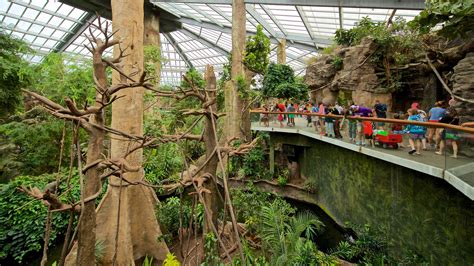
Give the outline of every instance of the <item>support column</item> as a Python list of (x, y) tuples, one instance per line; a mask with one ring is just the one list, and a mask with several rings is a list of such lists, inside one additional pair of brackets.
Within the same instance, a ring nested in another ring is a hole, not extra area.
[[(154, 262), (161, 264), (169, 251), (165, 243), (156, 240), (162, 235), (154, 211), (156, 204), (156, 196), (151, 188), (141, 185), (123, 185), (119, 178), (111, 176), (107, 190), (97, 210), (97, 239), (104, 242), (104, 252), (101, 265), (112, 265), (114, 260), (116, 265), (141, 265), (145, 256), (154, 257)], [(128, 56), (122, 59), (122, 71), (128, 74), (138, 72), (137, 77), (141, 76), (144, 66), (144, 57), (143, 53), (144, 41), (159, 43), (159, 27), (157, 17), (147, 17), (149, 27), (146, 36), (144, 30), (144, 0), (111, 0), (113, 30), (119, 30), (114, 37), (123, 41), (120, 47), (128, 47), (127, 52)], [(126, 133), (139, 136), (143, 135), (144, 88), (129, 88), (118, 92), (119, 99), (112, 104), (112, 116), (111, 127)], [(128, 151), (140, 144), (115, 136), (111, 140), (111, 158), (123, 158)], [(126, 157), (127, 163), (133, 167), (142, 165), (143, 150), (139, 149)], [(144, 174), (143, 167), (137, 172), (128, 172), (124, 174), (125, 178), (130, 181), (137, 181), (142, 179)], [(112, 78), (112, 83), (127, 82), (118, 72), (113, 71)], [(117, 45), (114, 50), (114, 56), (118, 55)]]
[[(159, 21), (159, 17), (156, 13), (149, 9), (145, 9), (144, 18), (144, 46), (154, 46), (159, 48), (161, 53), (161, 43), (160, 36)], [(156, 73), (149, 73), (156, 76), (155, 82), (158, 84), (160, 83), (161, 71), (161, 64), (158, 62), (155, 66)]]
[(277, 48), (277, 64), (286, 64), (286, 39), (280, 39)]
[[(159, 17), (157, 13), (148, 8), (145, 8), (144, 13), (144, 46), (153, 46), (159, 48), (161, 54), (161, 42), (160, 38)], [(153, 97), (154, 102), (148, 103), (145, 107), (145, 116), (161, 117), (159, 110), (161, 106), (160, 101), (160, 97)], [(147, 73), (148, 76), (154, 76), (153, 84), (159, 85), (161, 78), (161, 62), (157, 62), (155, 65), (155, 73)], [(144, 92), (152, 94), (154, 92), (148, 91)], [(156, 112), (153, 110), (158, 110)]]
[(270, 139), (269, 155), (269, 159), (270, 163), (269, 168), (271, 176), (273, 177), (275, 172), (275, 144)]
[(227, 139), (234, 137), (238, 137), (243, 141), (249, 141), (251, 136), (250, 127), (250, 118), (249, 111), (247, 107), (247, 100), (242, 98), (238, 90), (238, 79), (242, 78), (245, 80), (245, 70), (243, 62), (243, 58), (245, 50), (246, 32), (246, 12), (244, 0), (232, 0), (232, 54), (231, 77), (232, 84), (231, 93), (226, 93), (226, 96), (230, 96), (230, 98), (226, 100), (226, 110), (228, 114), (227, 121), (228, 126)]

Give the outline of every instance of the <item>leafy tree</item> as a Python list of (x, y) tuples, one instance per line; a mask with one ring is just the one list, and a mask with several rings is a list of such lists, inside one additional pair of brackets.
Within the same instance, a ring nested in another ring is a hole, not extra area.
[(264, 77), (262, 91), (263, 97), (273, 97), (289, 99), (291, 98), (296, 99), (302, 99), (306, 98), (307, 94), (307, 87), (304, 83), (302, 79), (295, 77), (293, 69), (290, 66), (281, 64), (274, 64), (270, 64)]
[(260, 74), (264, 73), (269, 63), (270, 45), (270, 40), (263, 32), (263, 28), (261, 25), (257, 25), (257, 31), (255, 36), (249, 36), (247, 39), (245, 52), (244, 63), (247, 68), (252, 71)]
[(295, 82), (294, 71), (290, 66), (282, 64), (277, 64), (271, 63), (268, 67), (263, 80), (262, 92), (265, 97), (279, 97), (276, 92), (277, 88), (280, 84), (287, 83), (291, 84)]
[(13, 112), (17, 106), (21, 101), (21, 88), (29, 85), (32, 79), (30, 75), (31, 73), (29, 64), (23, 59), (22, 55), (31, 52), (30, 48), (23, 42), (14, 38), (2, 31), (0, 31), (0, 119), (5, 117)]
[(466, 33), (474, 28), (474, 0), (431, 0), (426, 2), (426, 8), (408, 24), (413, 28), (418, 30), (422, 34), (430, 32), (434, 27), (441, 24), (443, 28), (438, 32), (442, 35), (451, 39), (459, 36), (462, 37), (466, 37)]
[[(16, 163), (12, 165), (7, 164), (0, 174), (3, 179), (9, 179), (13, 177), (9, 173), (14, 173), (36, 175), (57, 170), (60, 153), (63, 128), (64, 122), (51, 117), (39, 108), (36, 108), (31, 110), (17, 119), (0, 125), (0, 140), (7, 144), (14, 145), (15, 149), (11, 150), (8, 156), (14, 156)], [(71, 138), (69, 129), (65, 138), (63, 157), (63, 165), (67, 165), (69, 158), (69, 151)]]
[(40, 64), (34, 67), (34, 73), (33, 77), (36, 83), (32, 84), (32, 89), (44, 95), (48, 95), (50, 99), (60, 103), (64, 103), (64, 98), (67, 97), (78, 103), (84, 104), (88, 103), (93, 104), (95, 93), (92, 70), (92, 66), (90, 61), (83, 60), (76, 57), (60, 53), (51, 53), (46, 56)]

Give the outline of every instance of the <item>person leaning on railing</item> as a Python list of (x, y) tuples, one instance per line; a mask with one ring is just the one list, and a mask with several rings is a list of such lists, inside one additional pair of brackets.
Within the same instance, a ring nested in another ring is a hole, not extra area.
[[(446, 146), (446, 140), (450, 140), (453, 150), (453, 155), (450, 157), (457, 158), (458, 150), (458, 142), (460, 138), (456, 130), (450, 129), (440, 128), (440, 134), (439, 139), (440, 137), (439, 151), (434, 152), (439, 155), (442, 155)], [(452, 107), (448, 107), (445, 116), (438, 121), (442, 123), (454, 125), (459, 125), (459, 118), (456, 110)]]

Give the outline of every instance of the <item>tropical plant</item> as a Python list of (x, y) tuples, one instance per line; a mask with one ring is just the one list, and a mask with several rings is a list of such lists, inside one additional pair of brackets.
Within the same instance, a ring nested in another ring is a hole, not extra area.
[[(35, 108), (22, 115), (17, 116), (15, 119), (0, 125), (0, 142), (4, 143), (6, 148), (8, 144), (14, 148), (5, 151), (4, 158), (2, 155), (3, 167), (0, 164), (0, 175), (3, 180), (8, 180), (18, 174), (23, 174), (36, 175), (57, 170), (61, 149), (62, 132), (65, 126), (64, 122), (52, 118), (39, 108)], [(71, 128), (66, 126), (66, 134), (63, 146), (63, 166), (69, 162), (69, 152), (71, 140)]]
[(179, 145), (176, 143), (169, 143), (158, 146), (160, 147), (145, 150), (145, 156), (146, 160), (144, 163), (145, 179), (152, 184), (160, 184), (162, 180), (166, 179), (175, 180), (179, 180), (180, 178), (178, 172), (183, 170), (183, 158), (182, 158)]
[(257, 31), (255, 35), (247, 37), (245, 52), (244, 61), (244, 65), (250, 70), (256, 73), (263, 74), (265, 71), (269, 63), (270, 45), (270, 40), (263, 32), (263, 28), (261, 25), (257, 25)]
[(343, 58), (342, 58), (339, 56), (335, 56), (332, 61), (332, 64), (336, 70), (341, 70), (343, 66)]
[(380, 237), (381, 233), (376, 233), (372, 227), (367, 224), (363, 226), (351, 225), (358, 234), (355, 240), (347, 241), (341, 241), (331, 255), (337, 256), (349, 261), (367, 264), (381, 264), (395, 262), (394, 258), (388, 255), (388, 247), (387, 240)]
[(271, 252), (271, 261), (272, 265), (289, 265), (297, 262), (308, 266), (315, 258), (315, 256), (308, 254), (308, 250), (315, 251), (316, 247), (309, 247), (309, 245), (315, 245), (311, 242), (305, 242), (312, 240), (316, 233), (322, 229), (323, 225), (316, 216), (308, 212), (302, 212), (290, 217), (294, 210), (286, 204), (281, 205), (281, 202), (275, 201), (267, 206), (262, 207), (261, 220), (261, 225), (258, 232), (262, 239), (265, 249)]
[(409, 23), (409, 26), (417, 30), (423, 34), (429, 32), (438, 25), (443, 26), (439, 31), (440, 34), (451, 39), (457, 37), (466, 37), (466, 33), (474, 28), (474, 0), (427, 0), (426, 3), (426, 7), (414, 20)]
[(172, 253), (168, 253), (166, 256), (166, 258), (163, 263), (163, 266), (181, 266), (181, 264), (176, 257)]
[(2, 31), (0, 31), (0, 119), (1, 119), (14, 112), (21, 101), (21, 89), (29, 85), (31, 81), (31, 75), (32, 73), (29, 65), (22, 55), (32, 52), (26, 43), (16, 39)]
[[(65, 98), (70, 98), (79, 105), (94, 105), (95, 93), (91, 62), (78, 57), (61, 53), (51, 53), (45, 56), (39, 64), (34, 66), (32, 79), (36, 80), (31, 89), (32, 90), (48, 96), (51, 100), (63, 104)], [(78, 62), (73, 64), (70, 62)]]
[[(260, 223), (260, 216), (262, 211), (262, 207), (268, 204), (268, 202), (273, 201), (271, 193), (261, 191), (255, 187), (252, 183), (248, 183), (250, 184), (245, 189), (231, 189), (230, 194), (231, 192), (233, 203), (235, 209), (238, 222), (243, 222), (247, 225), (247, 229), (251, 232), (255, 232), (257, 229), (257, 227)], [(276, 200), (284, 201), (282, 199), (278, 198)]]
[[(24, 193), (17, 191), (22, 186), (28, 187), (31, 186), (42, 188), (52, 181), (56, 180), (56, 174), (46, 174), (39, 176), (18, 176), (13, 180), (6, 184), (0, 184), (0, 260), (7, 258), (13, 259), (20, 264), (24, 263), (26, 258), (32, 256), (42, 249), (45, 227), (45, 222), (47, 214), (47, 207), (40, 201), (33, 199)], [(65, 232), (68, 225), (68, 213), (53, 213), (50, 240), (49, 244), (52, 245), (56, 244), (59, 236)], [(77, 171), (74, 171), (71, 181), (71, 199), (79, 200), (79, 177)], [(62, 182), (59, 188), (60, 193), (66, 191), (66, 182)], [(60, 197), (65, 202), (69, 197), (69, 193), (65, 194)], [(61, 173), (61, 177), (66, 177), (69, 173)]]
[(204, 244), (204, 251), (205, 253), (204, 262), (200, 265), (205, 266), (217, 266), (224, 265), (220, 260), (219, 253), (217, 247), (217, 239), (213, 233), (208, 233), (205, 235)]

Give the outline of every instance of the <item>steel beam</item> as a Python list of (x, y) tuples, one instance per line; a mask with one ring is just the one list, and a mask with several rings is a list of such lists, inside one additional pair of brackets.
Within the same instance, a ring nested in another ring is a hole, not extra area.
[[(309, 22), (304, 14), (304, 13), (303, 9), (299, 6), (296, 6), (296, 7), (298, 14), (303, 22), (304, 25), (306, 30), (311, 38), (311, 39), (315, 39), (315, 37), (311, 29), (310, 28)], [(318, 48), (317, 45), (317, 43), (315, 43), (316, 48)]]
[(338, 8), (339, 16), (339, 23), (340, 29), (343, 29), (343, 11), (342, 9), (344, 8), (340, 7)]
[(246, 4), (245, 7), (246, 7), (246, 11), (269, 33), (272, 37), (276, 37), (277, 35), (276, 31), (272, 28), (270, 24), (256, 11), (252, 5), (248, 4)]
[(35, 5), (18, 0), (10, 0), (10, 2), (15, 4), (38, 11), (42, 12), (49, 15), (59, 17), (63, 19), (77, 23), (81, 22), (80, 21), (63, 15), (56, 12), (51, 11)]
[(51, 24), (45, 23), (32, 19), (22, 16), (18, 16), (10, 13), (0, 12), (0, 16), (3, 16), (13, 18), (18, 20), (21, 21), (27, 22), (32, 24), (50, 28), (55, 30), (59, 30), (67, 33), (71, 33), (73, 32), (69, 29), (68, 29), (61, 27), (55, 26)]
[(204, 45), (210, 47), (208, 48), (214, 49), (223, 55), (228, 56), (228, 54), (231, 52), (226, 50), (218, 46), (214, 43), (203, 37), (187, 29), (184, 28), (180, 30), (186, 35), (198, 41)]
[(165, 37), (178, 54), (183, 60), (189, 68), (194, 68), (193, 64), (179, 46), (176, 41), (170, 33), (163, 33)]
[[(327, 39), (323, 38), (312, 39), (307, 37), (295, 35), (290, 35), (286, 37), (282, 35), (277, 35), (277, 37), (270, 37), (271, 43), (278, 43), (280, 38), (285, 38), (289, 41), (291, 40), (295, 42), (290, 45), (294, 47), (312, 51), (317, 51), (318, 49), (313, 45), (301, 42), (315, 43), (314, 42), (319, 44), (328, 45), (332, 45), (332, 40)], [(186, 18), (182, 18), (178, 19), (178, 22), (194, 26), (201, 27), (230, 34), (232, 30), (230, 26), (218, 27), (220, 26), (208, 22), (204, 22), (200, 23), (192, 19)], [(247, 31), (247, 35), (254, 35), (257, 33), (252, 31)], [(294, 37), (296, 39), (290, 39)]]
[[(425, 8), (425, 0), (342, 0), (338, 1), (334, 0), (243, 0), (247, 4), (257, 4), (280, 5), (307, 6), (341, 7), (362, 8), (402, 9), (421, 10)], [(151, 0), (151, 2), (180, 3), (221, 4), (226, 4), (231, 5), (233, 0)]]
[(68, 34), (63, 38), (63, 42), (60, 43), (56, 46), (54, 50), (57, 52), (62, 52), (64, 51), (90, 26), (97, 17), (97, 16), (91, 13), (87, 13), (81, 20), (81, 21), (74, 26), (72, 30), (74, 32)]
[(287, 34), (288, 35), (286, 30), (283, 26), (278, 20), (274, 19), (274, 16), (270, 9), (269, 9), (264, 5), (260, 5), (260, 6), (264, 11), (270, 18), (280, 30), (286, 38)]

